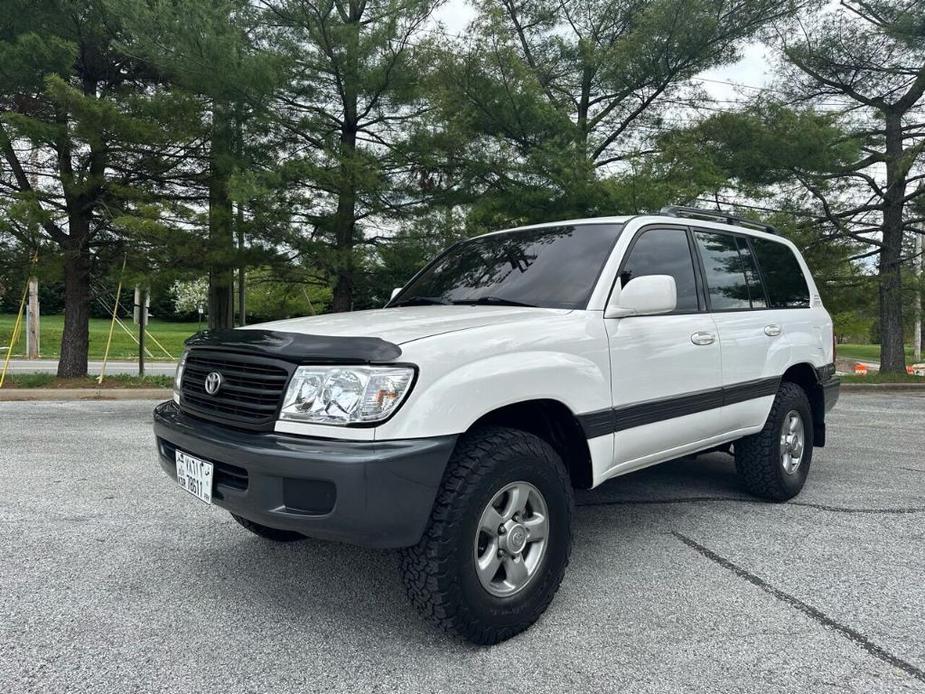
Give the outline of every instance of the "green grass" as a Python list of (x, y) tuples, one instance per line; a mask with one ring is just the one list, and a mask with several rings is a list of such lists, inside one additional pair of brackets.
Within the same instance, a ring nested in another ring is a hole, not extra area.
[[(838, 358), (853, 359), (864, 361), (880, 362), (880, 345), (876, 344), (857, 344), (847, 343), (837, 345), (836, 350)], [(907, 363), (911, 363), (913, 356), (913, 351), (911, 346), (907, 346), (905, 349)]]
[[(198, 330), (198, 323), (177, 323), (152, 320), (148, 327), (148, 331), (174, 358), (178, 358), (183, 348), (183, 341)], [(40, 323), (40, 338), (41, 358), (58, 358), (60, 351), (61, 338), (63, 327), (63, 315), (42, 315)], [(111, 321), (107, 319), (90, 319), (90, 336), (89, 359), (103, 359)], [(109, 359), (137, 359), (138, 347), (131, 337), (116, 324), (114, 328), (109, 355)], [(11, 314), (1, 314), (0, 319), (0, 358), (6, 356), (16, 316)], [(152, 356), (147, 358), (154, 360), (169, 360), (168, 356), (150, 339), (146, 339), (146, 345)], [(26, 348), (24, 330), (23, 326), (18, 340), (12, 351), (13, 357), (24, 357)], [(130, 322), (122, 321), (137, 339), (138, 328)]]
[(864, 383), (868, 384), (889, 383), (908, 383), (925, 385), (925, 377), (911, 375), (900, 373), (885, 373), (873, 372), (865, 376), (861, 376), (852, 374), (840, 376), (842, 383)]
[(173, 377), (159, 375), (142, 377), (127, 375), (118, 375), (106, 376), (102, 385), (98, 383), (95, 377), (74, 378), (62, 379), (53, 374), (36, 373), (34, 374), (8, 374), (4, 382), (3, 388), (44, 388), (104, 388), (108, 389), (131, 388), (168, 388), (172, 386)]

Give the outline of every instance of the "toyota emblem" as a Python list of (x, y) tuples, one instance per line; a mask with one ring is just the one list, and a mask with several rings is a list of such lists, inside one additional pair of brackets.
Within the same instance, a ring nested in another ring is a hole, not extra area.
[(205, 392), (210, 395), (215, 395), (222, 386), (223, 380), (221, 373), (214, 371), (208, 374), (205, 379), (204, 386)]

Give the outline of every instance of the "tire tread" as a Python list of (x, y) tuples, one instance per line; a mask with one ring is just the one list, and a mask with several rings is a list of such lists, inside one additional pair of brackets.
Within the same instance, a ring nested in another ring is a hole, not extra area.
[[(422, 538), (417, 544), (400, 551), (400, 567), (402, 579), (409, 598), (418, 611), (449, 633), (480, 644), (493, 644), (507, 639), (531, 626), (545, 610), (553, 598), (564, 575), (571, 543), (572, 488), (567, 471), (558, 456), (545, 441), (524, 431), (499, 427), (487, 427), (467, 434), (460, 442), (449, 463), (429, 521)], [(567, 490), (569, 515), (565, 520), (569, 530), (565, 561), (549, 579), (554, 588), (545, 595), (539, 610), (532, 610), (525, 620), (516, 624), (499, 627), (479, 623), (467, 608), (455, 575), (456, 566), (452, 559), (454, 538), (458, 536), (457, 528), (465, 520), (456, 511), (463, 506), (484, 478), (497, 469), (485, 461), (492, 461), (499, 450), (510, 451), (551, 463), (556, 471), (563, 488)]]
[[(799, 493), (784, 485), (779, 468), (780, 427), (785, 413), (797, 406), (802, 405), (805, 412), (812, 414), (807, 396), (801, 385), (788, 381), (782, 381), (763, 429), (758, 433), (736, 441), (734, 445), (736, 470), (745, 488), (752, 494), (758, 497), (775, 501), (785, 501)], [(812, 420), (804, 418), (804, 430), (806, 434), (805, 460), (800, 465), (804, 467), (800, 474), (805, 478), (811, 461), (812, 447)]]

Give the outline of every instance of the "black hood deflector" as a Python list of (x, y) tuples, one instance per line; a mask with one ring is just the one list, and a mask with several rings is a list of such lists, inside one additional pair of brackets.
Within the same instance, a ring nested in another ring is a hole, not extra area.
[(266, 356), (296, 363), (329, 364), (392, 363), (402, 355), (400, 346), (376, 337), (327, 336), (258, 329), (223, 329), (202, 331), (187, 339), (185, 343), (190, 349), (213, 349)]

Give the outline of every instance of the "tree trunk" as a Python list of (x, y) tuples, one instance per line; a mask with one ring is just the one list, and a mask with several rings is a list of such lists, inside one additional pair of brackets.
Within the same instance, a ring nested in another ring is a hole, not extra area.
[[(237, 325), (242, 327), (246, 325), (246, 279), (245, 252), (244, 212), (243, 205), (239, 202), (235, 205), (234, 230), (237, 240), (238, 259), (239, 263), (237, 267), (237, 297), (238, 321)], [(242, 102), (236, 102), (234, 112), (234, 149), (236, 162), (244, 162), (244, 147), (243, 124), (244, 119), (243, 106)]]
[(577, 135), (579, 139), (578, 143), (582, 149), (582, 153), (587, 156), (587, 149), (589, 133), (588, 121), (593, 73), (592, 68), (589, 64), (585, 64), (582, 69), (581, 92), (578, 106), (577, 121)]
[(208, 297), (208, 328), (213, 329), (234, 328), (234, 310), (233, 295), (235, 243), (232, 204), (228, 191), (229, 179), (234, 169), (233, 136), (232, 121), (224, 105), (218, 104), (213, 109), (213, 119), (210, 160), (209, 193), (209, 227), (210, 277)]
[(905, 373), (905, 362), (903, 332), (901, 270), (901, 244), (895, 241), (887, 243), (887, 234), (884, 233), (883, 247), (880, 253), (879, 293), (880, 305), (880, 335), (881, 345), (880, 372)]
[[(61, 378), (75, 378), (87, 376), (89, 339), (90, 269), (90, 254), (88, 245), (81, 240), (72, 247), (64, 249), (64, 278), (65, 282), (64, 307), (64, 322), (57, 376)], [(79, 235), (79, 225), (85, 221), (71, 219), (71, 235)]]
[(345, 71), (343, 105), (345, 111), (341, 129), (340, 166), (340, 184), (337, 209), (334, 219), (334, 230), (336, 257), (336, 274), (332, 300), (332, 312), (345, 312), (353, 309), (354, 249), (356, 214), (357, 183), (355, 174), (358, 113), (358, 68), (357, 47), (362, 10), (359, 4), (350, 2), (350, 14), (355, 34), (349, 53), (351, 64), (349, 69)]
[(213, 266), (210, 272), (210, 283), (208, 295), (208, 329), (225, 329), (233, 327), (233, 270)]
[(914, 305), (914, 329), (913, 356), (915, 363), (921, 362), (922, 358), (923, 335), (922, 326), (922, 297), (923, 289), (922, 285), (923, 275), (923, 236), (920, 232), (915, 234), (914, 275), (916, 282)]
[(355, 215), (355, 192), (352, 181), (346, 183), (338, 197), (338, 206), (334, 221), (335, 245), (337, 252), (337, 260), (336, 279), (333, 292), (332, 307), (333, 312), (344, 312), (352, 310), (353, 296), (353, 274), (354, 268), (353, 255)]
[(902, 119), (898, 116), (888, 113), (885, 124), (887, 163), (887, 186), (885, 190), (879, 275), (880, 322), (881, 342), (880, 372), (885, 373), (905, 373), (902, 307), (901, 260), (902, 255), (904, 198), (906, 190), (906, 175), (900, 171), (903, 152)]

